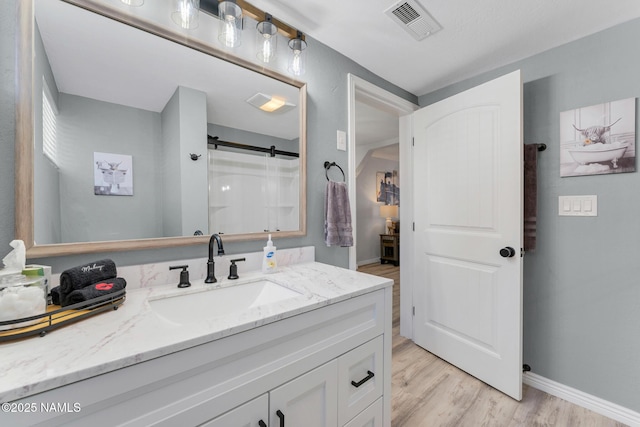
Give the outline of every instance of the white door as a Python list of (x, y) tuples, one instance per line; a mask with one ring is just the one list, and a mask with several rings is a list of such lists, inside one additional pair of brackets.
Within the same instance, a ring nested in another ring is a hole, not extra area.
[(520, 70), (414, 112), (414, 206), (415, 236), (413, 276), (414, 280), (414, 339), (417, 344), (515, 399), (520, 400), (522, 392), (522, 224), (522, 87)]

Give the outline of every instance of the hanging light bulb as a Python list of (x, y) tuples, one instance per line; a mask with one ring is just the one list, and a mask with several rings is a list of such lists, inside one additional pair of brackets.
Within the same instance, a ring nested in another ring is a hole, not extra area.
[(172, 14), (172, 19), (176, 24), (185, 29), (193, 29), (198, 27), (199, 6), (200, 0), (175, 0), (174, 12)]
[(223, 45), (229, 48), (238, 47), (241, 43), (242, 21), (242, 10), (235, 2), (235, 0), (227, 0), (219, 3), (218, 8), (218, 14), (220, 19), (219, 40)]
[(258, 48), (257, 58), (263, 62), (268, 63), (273, 59), (274, 59), (277, 51), (277, 34), (278, 28), (272, 22), (272, 16), (269, 14), (265, 14), (265, 20), (257, 24), (257, 39), (256, 44)]
[(289, 40), (289, 47), (292, 51), (288, 66), (288, 71), (295, 76), (299, 76), (305, 74), (306, 60), (306, 50), (307, 44), (302, 38), (302, 33), (299, 31), (297, 31), (297, 37)]
[(144, 4), (144, 0), (121, 0), (122, 3), (129, 6), (141, 6)]

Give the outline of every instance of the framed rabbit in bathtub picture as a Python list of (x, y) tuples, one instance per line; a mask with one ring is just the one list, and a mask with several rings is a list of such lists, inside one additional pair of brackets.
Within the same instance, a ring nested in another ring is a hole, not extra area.
[(618, 173), (635, 172), (636, 142), (636, 98), (623, 99), (566, 111), (560, 113), (560, 171), (561, 177), (579, 176)]

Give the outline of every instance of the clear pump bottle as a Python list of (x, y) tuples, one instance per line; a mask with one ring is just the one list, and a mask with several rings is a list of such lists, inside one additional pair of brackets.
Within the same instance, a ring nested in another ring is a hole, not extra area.
[(276, 248), (273, 244), (271, 238), (271, 234), (269, 234), (267, 244), (263, 249), (264, 253), (263, 252), (262, 271), (264, 273), (271, 273), (276, 271), (277, 269)]

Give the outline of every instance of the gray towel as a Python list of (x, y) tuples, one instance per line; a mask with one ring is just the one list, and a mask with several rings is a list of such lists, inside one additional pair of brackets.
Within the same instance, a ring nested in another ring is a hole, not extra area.
[(328, 181), (326, 189), (324, 209), (325, 209), (324, 238), (327, 246), (337, 246), (348, 247), (353, 246), (353, 240), (350, 208), (347, 188), (346, 183), (340, 182)]

